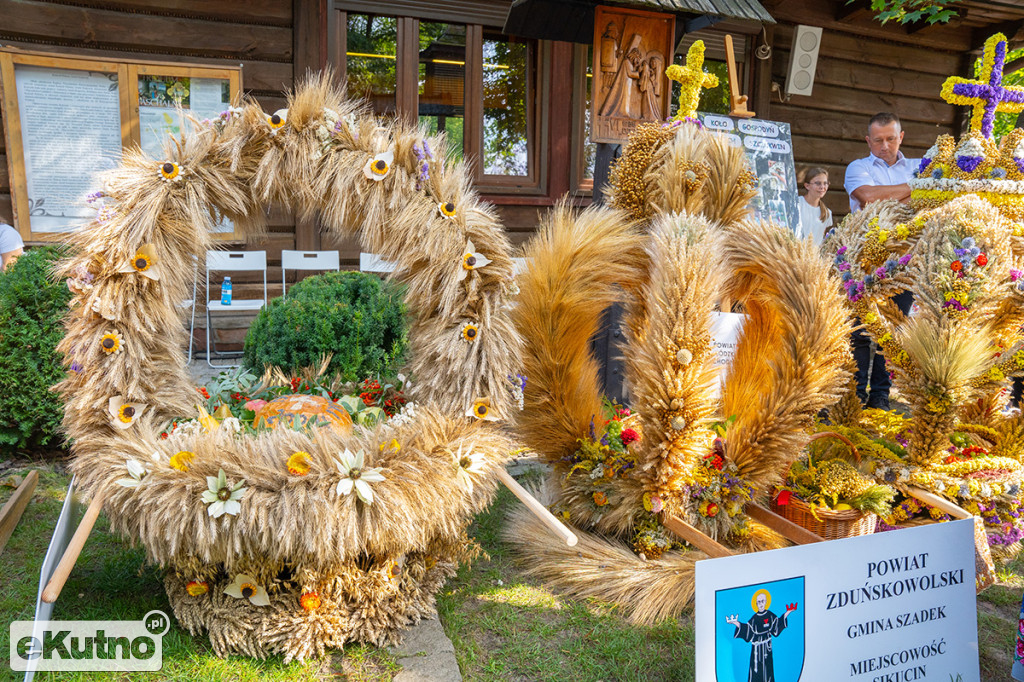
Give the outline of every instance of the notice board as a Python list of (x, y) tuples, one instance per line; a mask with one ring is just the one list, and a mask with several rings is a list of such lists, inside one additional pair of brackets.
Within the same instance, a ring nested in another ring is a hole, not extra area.
[[(118, 166), (125, 150), (137, 145), (158, 164), (163, 161), (163, 147), (168, 138), (187, 130), (186, 115), (198, 119), (215, 118), (241, 97), (241, 72), (239, 67), (213, 67), (175, 63), (124, 61), (57, 55), (0, 48), (0, 83), (2, 112), (16, 228), (27, 243), (52, 242), (81, 227), (95, 216), (95, 210), (86, 203), (86, 197), (101, 188), (101, 174)], [(233, 226), (225, 220), (215, 229), (217, 240), (237, 240)]]
[(716, 114), (698, 112), (697, 116), (709, 130), (724, 133), (732, 145), (743, 149), (752, 169), (757, 176), (758, 192), (752, 203), (756, 219), (771, 221), (797, 231), (799, 226), (798, 189), (792, 146), (791, 129), (788, 123), (749, 118), (745, 119)]

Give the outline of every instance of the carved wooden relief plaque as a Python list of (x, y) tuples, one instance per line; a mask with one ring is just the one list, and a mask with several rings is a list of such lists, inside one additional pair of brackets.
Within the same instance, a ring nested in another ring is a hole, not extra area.
[(674, 50), (674, 15), (634, 10), (596, 6), (592, 74), (592, 142), (624, 143), (637, 123), (648, 121), (662, 121), (668, 118), (671, 94), (670, 82), (665, 75), (665, 69), (671, 64)]

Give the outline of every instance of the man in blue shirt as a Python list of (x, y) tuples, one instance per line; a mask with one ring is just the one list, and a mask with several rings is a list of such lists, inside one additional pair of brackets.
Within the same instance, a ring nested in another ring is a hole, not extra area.
[[(868, 157), (852, 161), (847, 168), (844, 184), (850, 198), (851, 213), (874, 201), (892, 199), (908, 202), (911, 191), (908, 183), (917, 168), (919, 160), (906, 158), (899, 150), (904, 136), (899, 119), (895, 114), (882, 112), (870, 118), (866, 139), (870, 152)], [(857, 364), (857, 393), (863, 403), (870, 408), (888, 409), (891, 383), (883, 355), (876, 350), (872, 364), (871, 339), (862, 331), (856, 331), (851, 338), (852, 351)], [(905, 315), (909, 312), (913, 300), (911, 292), (905, 292), (892, 299)]]

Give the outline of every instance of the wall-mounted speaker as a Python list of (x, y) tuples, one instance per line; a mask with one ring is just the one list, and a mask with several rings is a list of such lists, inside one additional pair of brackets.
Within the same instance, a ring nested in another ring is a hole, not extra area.
[(821, 27), (798, 25), (795, 30), (792, 42), (785, 91), (788, 96), (794, 94), (808, 96), (812, 94), (818, 54), (820, 46), (822, 31)]

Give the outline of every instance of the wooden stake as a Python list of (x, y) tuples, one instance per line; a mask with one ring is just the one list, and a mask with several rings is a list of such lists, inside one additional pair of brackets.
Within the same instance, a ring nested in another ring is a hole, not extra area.
[(551, 530), (571, 547), (578, 543), (578, 538), (572, 531), (558, 520), (553, 514), (514, 479), (503, 467), (498, 467), (498, 479), (515, 494), (524, 505), (534, 514)]
[(96, 521), (102, 507), (105, 495), (100, 491), (93, 498), (66, 549), (60, 561), (54, 571), (42, 594), (42, 602), (53, 603), (58, 598)]
[(673, 515), (666, 513), (662, 513), (660, 518), (662, 525), (710, 557), (715, 558), (734, 556), (732, 552), (693, 526)]
[(38, 480), (38, 474), (37, 470), (32, 470), (25, 477), (21, 483), (0, 511), (0, 554), (1, 554), (19, 521), (32, 496)]
[(746, 504), (744, 511), (750, 518), (759, 522), (798, 544), (807, 544), (825, 541), (821, 537), (766, 508), (752, 502)]
[(726, 33), (725, 38), (726, 58), (729, 82), (731, 107), (730, 116), (741, 118), (750, 118), (755, 116), (755, 112), (748, 110), (746, 104), (749, 98), (745, 95), (740, 95), (739, 89), (738, 74), (735, 59), (732, 36)]
[(922, 489), (911, 487), (907, 487), (907, 492), (913, 497), (945, 512), (958, 519), (968, 519), (974, 517), (971, 513), (946, 499)]

